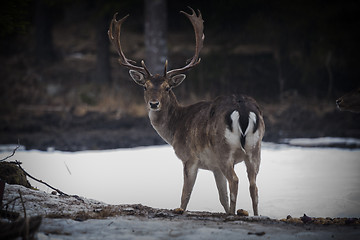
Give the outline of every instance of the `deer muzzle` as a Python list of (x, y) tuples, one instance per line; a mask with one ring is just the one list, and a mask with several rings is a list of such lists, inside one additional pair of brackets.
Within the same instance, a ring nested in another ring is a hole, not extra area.
[(149, 101), (149, 106), (150, 110), (156, 111), (160, 110), (160, 102), (156, 100), (151, 100), (153, 101)]

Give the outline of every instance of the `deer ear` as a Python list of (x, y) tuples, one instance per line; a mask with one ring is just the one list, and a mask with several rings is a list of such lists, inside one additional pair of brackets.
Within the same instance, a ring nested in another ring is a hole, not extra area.
[(138, 84), (142, 86), (144, 86), (145, 85), (145, 81), (144, 76), (143, 74), (137, 71), (133, 70), (129, 70), (129, 73), (132, 79)]
[(180, 75), (176, 75), (172, 77), (169, 81), (169, 84), (172, 88), (176, 87), (182, 83), (182, 82), (186, 77), (186, 75), (184, 74), (178, 74)]

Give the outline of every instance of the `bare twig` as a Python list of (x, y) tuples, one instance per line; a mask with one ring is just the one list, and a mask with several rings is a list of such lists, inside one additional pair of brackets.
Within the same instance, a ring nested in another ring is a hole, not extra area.
[(5, 185), (5, 181), (4, 181), (0, 179), (0, 209), (2, 209), (3, 203), (2, 204), (4, 193)]
[(68, 166), (64, 160), (64, 163), (69, 174), (72, 175), (70, 170)]
[[(22, 170), (25, 175), (36, 181), (45, 185), (53, 190), (54, 190), (59, 194), (68, 197), (73, 197), (80, 201), (83, 201), (79, 196), (75, 195), (69, 195), (56, 188), (53, 187), (47, 183), (34, 177), (24, 170), (21, 166), (22, 163), (20, 161), (16, 160), (15, 161), (11, 161), (8, 163), (15, 164)], [(14, 156), (14, 155), (16, 151), (20, 146), (19, 140), (18, 142), (18, 146), (14, 149), (12, 154), (0, 160), (0, 161), (4, 161)], [(65, 162), (64, 162), (70, 174), (71, 176), (71, 173)], [(21, 194), (20, 195), (21, 197)]]
[(11, 155), (8, 156), (0, 160), (0, 162), (4, 161), (14, 156), (15, 153), (20, 146), (20, 143), (18, 139), (18, 144), (14, 149)]
[(20, 196), (20, 200), (22, 205), (24, 214), (24, 218), (27, 218), (26, 210), (25, 205), (23, 200), (22, 195), (20, 190), (18, 190), (19, 196)]
[(7, 203), (3, 204), (3, 207), (7, 209), (9, 208), (10, 204), (14, 202), (21, 197), (15, 197), (15, 198), (8, 201)]

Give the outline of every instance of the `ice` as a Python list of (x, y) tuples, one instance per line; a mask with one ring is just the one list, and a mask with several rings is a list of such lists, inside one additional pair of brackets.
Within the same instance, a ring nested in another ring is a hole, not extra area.
[[(21, 145), (19, 146), (20, 145), (10, 144), (3, 144), (5, 145), (0, 145), (0, 152), (12, 152), (15, 148), (19, 147), (18, 148), (17, 150), (22, 151), (20, 150), (25, 150), (25, 147)], [(1, 157), (2, 160), (5, 157)]]
[[(31, 151), (17, 151), (13, 159), (17, 159), (23, 163), (22, 167), (32, 175), (44, 181), (68, 194), (74, 194), (88, 198), (112, 204), (141, 204), (157, 208), (166, 208), (170, 209), (179, 207), (182, 187), (182, 163), (175, 155), (170, 146), (159, 146), (155, 147), (145, 147), (100, 151), (86, 151), (73, 153), (56, 151), (51, 152)], [(290, 214), (295, 217), (301, 216), (305, 213), (310, 216), (337, 217), (360, 217), (360, 150), (351, 150), (335, 148), (303, 148), (265, 143), (262, 152), (262, 161), (258, 177), (259, 199), (259, 211), (261, 215), (273, 218), (283, 218)], [(203, 211), (224, 212), (219, 200), (215, 182), (212, 173), (204, 170), (200, 170), (188, 208), (190, 210)], [(249, 193), (249, 187), (244, 164), (240, 163), (235, 168), (240, 180), (237, 208), (247, 209), (252, 215), (251, 201)], [(52, 192), (49, 188), (30, 179), (32, 185), (47, 192)], [(10, 155), (10, 151), (0, 153), (0, 158)]]
[[(183, 218), (153, 218), (137, 216), (122, 216), (75, 221), (73, 217), (54, 219), (45, 217), (36, 236), (38, 240), (63, 239), (181, 239), (187, 240), (196, 239), (307, 239), (358, 239), (360, 232), (356, 227), (342, 226), (299, 226), (284, 224), (248, 222), (252, 220), (266, 220), (268, 216), (272, 218), (283, 218), (288, 215), (299, 217), (305, 213), (309, 216), (323, 217), (360, 217), (360, 150), (350, 150), (335, 148), (307, 148), (265, 143), (262, 152), (262, 162), (258, 180), (260, 200), (259, 204), (261, 217), (249, 217), (247, 221), (194, 220)], [(173, 209), (179, 206), (182, 183), (182, 163), (176, 157), (171, 147), (167, 146), (100, 151), (89, 151), (72, 153), (56, 151), (48, 152), (18, 150), (10, 160), (19, 160), (26, 171), (69, 194), (76, 194), (87, 198), (66, 198), (50, 194), (52, 190), (30, 179), (31, 184), (46, 192), (31, 190), (21, 186), (5, 185), (5, 196), (6, 202), (18, 196), (20, 191), (24, 199), (26, 211), (29, 216), (41, 214), (49, 216), (58, 214), (70, 216), (82, 211), (96, 214), (97, 209), (107, 208), (108, 204), (141, 203), (152, 207)], [(222, 212), (212, 174), (207, 171), (200, 171), (189, 205), (189, 210)], [(240, 186), (237, 207), (249, 210), (251, 215), (251, 207), (245, 168), (244, 164), (238, 164), (235, 169), (240, 179)], [(136, 210), (133, 206), (123, 205), (122, 210), (130, 213)], [(24, 209), (18, 200), (13, 210), (22, 213)], [(0, 159), (13, 153), (9, 150), (0, 154)]]
[(360, 148), (360, 139), (348, 138), (325, 137), (324, 137), (320, 137), (322, 138), (303, 138), (289, 139), (285, 139), (282, 141), (293, 146), (310, 147), (326, 147), (337, 146), (355, 148)]

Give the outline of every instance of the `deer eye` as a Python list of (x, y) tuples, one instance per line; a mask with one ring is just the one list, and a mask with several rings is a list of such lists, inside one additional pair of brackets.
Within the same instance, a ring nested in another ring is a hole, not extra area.
[(165, 89), (168, 93), (169, 92), (171, 88), (170, 87), (166, 87)]
[(143, 88), (145, 92), (147, 89), (147, 87), (145, 86)]

